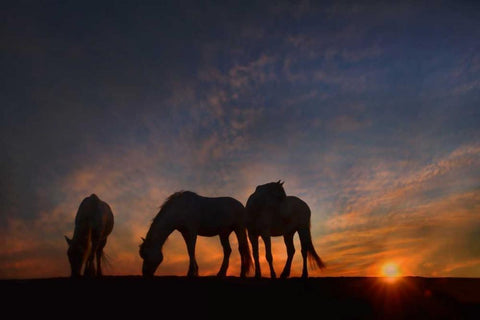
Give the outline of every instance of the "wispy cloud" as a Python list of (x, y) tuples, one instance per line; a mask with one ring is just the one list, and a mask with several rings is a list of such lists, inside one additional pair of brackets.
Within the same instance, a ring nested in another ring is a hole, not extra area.
[[(468, 145), (459, 148), (433, 163), (429, 164), (406, 176), (395, 180), (388, 179), (390, 187), (385, 188), (383, 183), (378, 183), (382, 176), (378, 176), (367, 183), (362, 189), (368, 191), (361, 196), (354, 198), (347, 207), (341, 206), (338, 213), (320, 222), (325, 225), (321, 236), (317, 236), (317, 245), (326, 251), (326, 261), (331, 260), (335, 262), (328, 272), (332, 274), (342, 274), (344, 266), (348, 266), (349, 273), (363, 275), (380, 270), (380, 263), (388, 259), (402, 261), (406, 272), (419, 275), (434, 276), (441, 274), (457, 275), (449, 264), (458, 259), (465, 259), (464, 252), (476, 247), (475, 241), (471, 236), (480, 230), (480, 226), (475, 222), (479, 219), (480, 197), (478, 187), (473, 180), (460, 187), (439, 180), (458, 170), (477, 167), (480, 162), (480, 151), (476, 145)], [(446, 188), (439, 197), (432, 197), (428, 191), (439, 186)], [(477, 259), (475, 255), (463, 261), (467, 265), (474, 264)], [(451, 234), (456, 230), (464, 230), (465, 235)], [(428, 265), (434, 260), (435, 266)]]
[[(168, 6), (161, 11), (119, 8), (108, 21), (68, 6), (58, 12), (36, 7), (7, 10), (9, 17), (8, 26), (2, 50), (13, 57), (5, 68), (6, 84), (0, 139), (2, 154), (0, 165), (0, 277), (60, 276), (69, 274), (64, 234), (72, 234), (75, 213), (82, 198), (94, 192), (111, 205), (117, 220), (106, 248), (116, 274), (140, 274), (138, 247), (161, 203), (170, 193), (186, 188), (207, 196), (232, 196), (244, 203), (258, 184), (283, 179), (288, 194), (299, 196), (309, 204), (312, 212), (312, 232), (318, 251), (329, 267), (312, 275), (377, 275), (380, 263), (393, 259), (402, 265), (403, 273), (418, 275), (478, 275), (478, 197), (480, 156), (478, 118), (479, 65), (477, 15), (460, 4), (435, 9), (410, 3), (388, 4), (322, 4), (306, 1), (269, 4), (259, 3), (248, 9), (239, 4)], [(165, 261), (157, 273), (184, 275), (189, 263), (182, 237), (175, 232), (165, 246)], [(198, 241), (198, 257), (201, 274), (216, 274), (223, 255), (217, 237)], [(282, 238), (272, 240), (276, 267), (280, 269), (287, 258)], [(127, 34), (120, 23), (132, 12), (143, 18), (130, 26)], [(98, 33), (85, 26), (72, 30), (71, 21), (93, 21)], [(240, 262), (234, 249), (229, 274), (237, 274)], [(301, 273), (301, 256), (297, 250), (292, 271), (295, 276)]]

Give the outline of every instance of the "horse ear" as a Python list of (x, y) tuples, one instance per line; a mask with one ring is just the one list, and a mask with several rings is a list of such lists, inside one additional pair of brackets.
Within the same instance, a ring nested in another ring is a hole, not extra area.
[(281, 183), (280, 181), (280, 185), (283, 186), (284, 182), (283, 180)]
[(69, 246), (71, 245), (72, 240), (70, 239), (65, 235), (64, 238), (65, 236), (66, 241)]

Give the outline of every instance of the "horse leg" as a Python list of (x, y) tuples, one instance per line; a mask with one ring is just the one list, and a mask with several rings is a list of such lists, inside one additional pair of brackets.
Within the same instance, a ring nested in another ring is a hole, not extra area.
[(258, 238), (258, 234), (254, 234), (249, 232), (248, 235), (249, 238), (252, 246), (252, 254), (254, 259), (255, 269), (255, 277), (257, 278), (261, 278), (261, 270), (259, 260), (259, 253)]
[(106, 244), (107, 239), (105, 238), (99, 242), (98, 250), (97, 248), (96, 255), (97, 268), (96, 272), (97, 276), (103, 276), (103, 274), (101, 266), (102, 254), (103, 256), (103, 250)]
[(269, 265), (270, 270), (271, 278), (275, 279), (276, 278), (276, 274), (273, 267), (273, 257), (271, 251), (271, 240), (269, 235), (262, 235), (262, 239), (263, 239), (265, 245), (266, 259)]
[(85, 263), (84, 276), (88, 277), (92, 277), (94, 273), (94, 269), (93, 264), (90, 259), (90, 255), (89, 254)]
[(308, 252), (308, 236), (305, 231), (306, 230), (299, 230), (299, 236), (301, 244), (301, 251), (303, 262), (302, 274), (302, 278), (308, 278), (307, 262)]
[(286, 246), (287, 252), (287, 260), (283, 270), (280, 277), (283, 278), (287, 278), (290, 274), (291, 269), (291, 265), (295, 252), (294, 242), (293, 241), (294, 233), (284, 234), (284, 242)]
[(223, 248), (224, 256), (222, 264), (217, 276), (221, 277), (225, 277), (228, 268), (229, 262), (229, 258), (232, 251), (229, 241), (229, 234), (231, 233), (224, 233), (220, 234), (220, 240)]
[(249, 271), (251, 267), (251, 256), (248, 242), (246, 229), (242, 228), (238, 229), (239, 228), (235, 229), (235, 233), (237, 237), (238, 244), (238, 248), (241, 260), (241, 266), (240, 277), (243, 278), (246, 276)]
[(182, 234), (186, 243), (190, 261), (187, 276), (191, 277), (195, 277), (198, 276), (198, 266), (195, 257), (195, 248), (197, 236), (193, 234), (187, 232), (183, 232)]
[(90, 250), (86, 264), (85, 273), (86, 276), (91, 277), (95, 276), (95, 269), (94, 260), (95, 256), (98, 246), (98, 238), (92, 236), (92, 241), (91, 250)]

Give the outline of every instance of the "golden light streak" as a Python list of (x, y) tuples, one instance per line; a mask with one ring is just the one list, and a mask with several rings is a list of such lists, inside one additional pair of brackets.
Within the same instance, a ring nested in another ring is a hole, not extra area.
[(397, 278), (401, 276), (401, 272), (399, 266), (394, 262), (388, 262), (384, 264), (383, 264), (381, 268), (381, 274), (385, 277), (386, 277), (387, 282), (394, 282)]

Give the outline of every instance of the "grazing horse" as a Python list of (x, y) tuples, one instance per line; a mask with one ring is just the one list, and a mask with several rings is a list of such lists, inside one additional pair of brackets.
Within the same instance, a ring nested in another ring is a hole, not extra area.
[(255, 262), (255, 277), (260, 278), (261, 272), (259, 260), (258, 243), (258, 237), (261, 236), (265, 245), (266, 259), (268, 262), (272, 279), (277, 277), (273, 267), (273, 259), (271, 251), (271, 236), (283, 236), (287, 251), (287, 260), (281, 275), (282, 278), (287, 278), (290, 274), (292, 260), (295, 252), (294, 242), (293, 240), (295, 232), (298, 232), (301, 244), (301, 251), (303, 259), (303, 263), (302, 278), (308, 278), (307, 261), (307, 256), (310, 261), (312, 266), (325, 267), (323, 262), (316, 252), (312, 242), (310, 228), (310, 222), (311, 212), (307, 204), (299, 198), (292, 196), (287, 196), (283, 187), (283, 182), (277, 181), (257, 186), (255, 192), (251, 194), (247, 201), (246, 208), (248, 217), (247, 224), (248, 235), (252, 246), (253, 257)]
[(245, 277), (252, 264), (246, 229), (246, 212), (242, 203), (232, 197), (220, 197), (214, 198), (204, 197), (190, 191), (180, 191), (169, 196), (152, 222), (148, 232), (140, 247), (139, 254), (143, 260), (142, 271), (143, 276), (152, 277), (157, 268), (163, 260), (162, 247), (167, 238), (174, 230), (178, 230), (185, 240), (190, 261), (187, 276), (194, 277), (198, 276), (198, 267), (195, 257), (195, 248), (197, 236), (203, 236), (210, 237), (219, 235), (224, 253), (223, 261), (217, 276), (225, 276), (228, 268), (231, 251), (229, 236), (233, 230), (237, 236), (241, 261), (241, 277)]
[[(68, 257), (71, 268), (71, 277), (77, 277), (81, 275), (82, 268), (85, 264), (84, 276), (102, 276), (101, 261), (104, 257), (103, 250), (106, 244), (108, 235), (111, 233), (114, 223), (114, 217), (110, 206), (105, 202), (99, 199), (97, 195), (92, 194), (81, 202), (76, 215), (74, 232), (72, 240), (65, 236), (68, 246)], [(96, 270), (93, 264), (96, 257)]]

